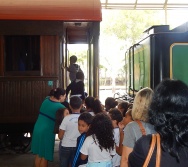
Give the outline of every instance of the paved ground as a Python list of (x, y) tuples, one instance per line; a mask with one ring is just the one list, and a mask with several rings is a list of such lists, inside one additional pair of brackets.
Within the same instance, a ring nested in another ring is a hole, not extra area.
[[(4, 151), (0, 150), (0, 167), (34, 167), (34, 155), (33, 155), (30, 153), (21, 154), (17, 154), (13, 152), (8, 150)], [(58, 154), (59, 141), (56, 141), (54, 153), (54, 162), (50, 162), (49, 165), (49, 167), (59, 167)]]

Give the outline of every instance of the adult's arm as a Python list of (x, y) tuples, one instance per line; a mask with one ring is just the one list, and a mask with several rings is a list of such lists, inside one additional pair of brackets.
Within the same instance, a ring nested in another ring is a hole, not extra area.
[(123, 130), (125, 126), (124, 126), (123, 122), (119, 122), (118, 124), (119, 130), (119, 146), (117, 147), (116, 145), (116, 152), (121, 156), (122, 155), (123, 145), (122, 143), (124, 138), (124, 134)]
[(128, 167), (128, 158), (130, 153), (132, 152), (133, 148), (127, 147), (128, 146), (123, 146), (122, 154), (121, 159), (121, 163), (120, 167)]
[(128, 157), (129, 155), (132, 151), (136, 140), (134, 130), (133, 124), (132, 122), (128, 124), (127, 124), (125, 128), (124, 127), (124, 132), (123, 147), (121, 161), (121, 167), (128, 167)]

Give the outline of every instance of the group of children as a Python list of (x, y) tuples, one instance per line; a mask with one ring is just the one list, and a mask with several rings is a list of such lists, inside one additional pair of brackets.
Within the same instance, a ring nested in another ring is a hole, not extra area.
[[(67, 92), (63, 89), (59, 88), (53, 89), (48, 97), (43, 102), (40, 108), (39, 115), (34, 128), (32, 138), (31, 150), (35, 155), (35, 167), (48, 167), (48, 161), (52, 161), (54, 148), (55, 134), (57, 134), (60, 140), (59, 151), (60, 167), (129, 167), (142, 167), (146, 157), (145, 151), (149, 150), (150, 140), (147, 141), (147, 150), (145, 146), (145, 139), (157, 132), (161, 135), (162, 149), (163, 154), (167, 154), (161, 160), (162, 167), (169, 163), (168, 159), (172, 159), (171, 166), (185, 166), (187, 159), (187, 151), (185, 152), (186, 156), (182, 152), (187, 145), (182, 142), (182, 135), (186, 130), (186, 122), (181, 123), (181, 128), (176, 128), (172, 131), (173, 127), (178, 127), (180, 122), (179, 116), (185, 117), (187, 113), (187, 103), (188, 105), (187, 95), (183, 91), (188, 91), (188, 87), (180, 81), (176, 81), (166, 80), (160, 84), (154, 95), (152, 89), (148, 88), (144, 88), (137, 92), (132, 106), (127, 102), (118, 103), (114, 98), (108, 97), (105, 101), (104, 107), (97, 98), (91, 96), (87, 97), (81, 92), (74, 91), (74, 88), (79, 85), (78, 89), (84, 87), (83, 80), (83, 72), (78, 72), (79, 66), (71, 64), (77, 68), (76, 78), (70, 83), (71, 95), (69, 103), (64, 101), (67, 96)], [(179, 140), (171, 140), (172, 137), (166, 138), (166, 133)], [(169, 143), (170, 139), (176, 147), (172, 149)], [(180, 164), (179, 154), (183, 159)], [(166, 119), (169, 116), (169, 112), (171, 117), (167, 122)], [(173, 94), (163, 93), (165, 90)], [(155, 164), (155, 157), (151, 163)], [(171, 109), (168, 103), (172, 105)], [(176, 96), (177, 100), (173, 101)], [(167, 103), (163, 103), (166, 99)], [(82, 79), (77, 76), (82, 76)], [(182, 91), (180, 86), (183, 86)], [(164, 98), (161, 101), (160, 97)], [(164, 127), (167, 129), (164, 132)], [(166, 131), (168, 128), (171, 131)], [(160, 109), (158, 114), (158, 107)], [(162, 121), (155, 121), (165, 119)], [(166, 152), (164, 149), (168, 148)], [(173, 110), (175, 107), (175, 113)], [(179, 114), (177, 116), (177, 110)]]
[[(99, 100), (94, 98), (90, 96), (85, 99), (84, 105), (82, 99), (77, 96), (72, 96), (69, 103), (71, 113), (68, 115), (68, 109), (61, 109), (57, 111), (56, 116), (56, 122), (54, 132), (57, 133), (60, 140), (59, 153), (60, 167), (81, 167), (85, 166), (90, 167), (94, 166), (101, 167), (109, 166), (110, 167), (116, 167), (120, 166), (121, 155), (122, 151), (122, 143), (124, 134), (123, 129), (128, 122), (132, 121), (131, 114), (131, 109), (127, 114), (125, 110), (126, 110), (130, 107), (128, 102), (123, 102), (119, 104), (111, 97), (107, 98), (105, 102), (105, 110)], [(113, 103), (113, 108), (108, 104), (112, 105)], [(127, 103), (127, 108), (125, 107)]]
[[(145, 150), (149, 149), (149, 140), (145, 148), (145, 139), (157, 132), (163, 140), (161, 140), (163, 149), (161, 150), (170, 157), (160, 159), (164, 167), (169, 162), (168, 159), (172, 159), (171, 166), (185, 166), (187, 158), (187, 152), (185, 152), (186, 156), (183, 154), (178, 154), (185, 145), (181, 140), (172, 140), (177, 147), (172, 150), (165, 151), (164, 148), (172, 148), (168, 143), (171, 138), (167, 139), (165, 134), (172, 134), (173, 131), (164, 131), (162, 127), (166, 127), (170, 129), (179, 126), (177, 113), (170, 110), (165, 110), (171, 106), (166, 104), (158, 97), (163, 97), (163, 100), (172, 103), (176, 110), (181, 106), (184, 110), (178, 110), (183, 118), (187, 112), (187, 98), (186, 94), (181, 93), (181, 88), (175, 85), (181, 85), (183, 90), (188, 90), (188, 87), (179, 81), (174, 81), (168, 80), (161, 83), (153, 96), (153, 90), (149, 88), (144, 88), (137, 92), (132, 105), (127, 102), (118, 103), (113, 97), (108, 97), (105, 101), (104, 107), (99, 100), (91, 96), (87, 97), (84, 91), (84, 82), (83, 84), (84, 75), (79, 66), (75, 62), (75, 55), (70, 59), (71, 63), (67, 69), (71, 74), (71, 69), (74, 68), (76, 76), (71, 82), (66, 91), (60, 88), (55, 89), (51, 91), (49, 96), (43, 102), (40, 109), (39, 115), (34, 128), (32, 139), (31, 151), (36, 154), (35, 161), (35, 167), (48, 167), (48, 161), (53, 160), (53, 154), (55, 135), (57, 133), (60, 140), (59, 149), (59, 153), (60, 167), (129, 167), (127, 166), (135, 167), (142, 166), (146, 158)], [(160, 113), (158, 115), (158, 103), (162, 106), (160, 111), (164, 118), (162, 126), (161, 125), (161, 121), (156, 121), (155, 118), (162, 119)], [(175, 128), (176, 133), (174, 135), (178, 139), (185, 131)], [(162, 93), (165, 90), (174, 92), (166, 98), (167, 94)], [(63, 102), (68, 95), (71, 90), (71, 94), (69, 102)], [(166, 118), (164, 117), (165, 111), (168, 118), (171, 113), (172, 117), (166, 123)], [(179, 155), (183, 158), (182, 165), (179, 165)], [(179, 91), (180, 97), (182, 98), (181, 103), (176, 93)], [(174, 101), (174, 93), (177, 97), (178, 100)], [(181, 128), (183, 129), (187, 122), (184, 122)], [(151, 163), (155, 164), (155, 159), (154, 157)], [(167, 123), (171, 120), (171, 124)], [(70, 78), (73, 78), (70, 73)], [(177, 88), (180, 90), (174, 91)]]
[[(131, 109), (129, 110), (127, 109), (131, 107), (128, 102), (123, 102), (119, 104), (114, 98), (108, 97), (105, 101), (105, 106), (103, 106), (99, 100), (91, 96), (87, 97), (85, 96), (84, 87), (84, 75), (80, 68), (76, 63), (77, 57), (73, 55), (70, 58), (70, 66), (66, 68), (69, 73), (69, 77), (71, 82), (68, 86), (66, 90), (66, 96), (70, 93), (69, 107), (71, 114), (67, 115), (67, 109), (59, 110), (56, 114), (56, 120), (54, 132), (57, 133), (60, 140), (59, 153), (60, 167), (80, 167), (84, 166), (91, 167), (95, 166), (100, 167), (116, 167), (120, 166), (121, 155), (123, 146), (122, 145), (124, 135), (123, 130), (126, 124), (132, 121), (131, 113)], [(82, 106), (84, 101), (84, 107)]]

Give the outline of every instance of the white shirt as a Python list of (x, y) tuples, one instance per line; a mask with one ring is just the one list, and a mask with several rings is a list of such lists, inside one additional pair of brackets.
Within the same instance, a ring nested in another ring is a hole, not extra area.
[(88, 136), (85, 140), (81, 149), (80, 152), (85, 155), (88, 155), (88, 162), (107, 162), (112, 160), (112, 159), (111, 155), (115, 155), (116, 151), (115, 150), (115, 146), (113, 150), (107, 151), (103, 148), (101, 152), (101, 148), (100, 150), (99, 145), (97, 141), (96, 140), (96, 144), (94, 141), (92, 136)]
[[(118, 148), (119, 146), (120, 135), (119, 128), (114, 128), (114, 136), (115, 144)], [(120, 156), (116, 153), (114, 157), (113, 156), (112, 161), (113, 167), (118, 166), (120, 166), (121, 156)]]
[(80, 134), (78, 130), (78, 118), (80, 115), (80, 113), (72, 113), (74, 114), (67, 115), (63, 120), (59, 128), (60, 129), (65, 131), (62, 141), (61, 145), (65, 147), (76, 147), (77, 139), (78, 136), (80, 136)]

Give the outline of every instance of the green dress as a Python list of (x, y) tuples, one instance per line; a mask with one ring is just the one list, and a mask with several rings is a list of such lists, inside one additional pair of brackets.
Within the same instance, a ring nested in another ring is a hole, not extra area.
[(55, 138), (54, 129), (56, 112), (58, 109), (65, 108), (60, 102), (55, 102), (50, 100), (48, 96), (43, 102), (40, 108), (40, 113), (36, 122), (34, 128), (32, 136), (31, 150), (33, 154), (36, 154), (40, 156), (38, 157), (44, 158), (49, 161), (53, 161), (54, 147), (55, 142)]

